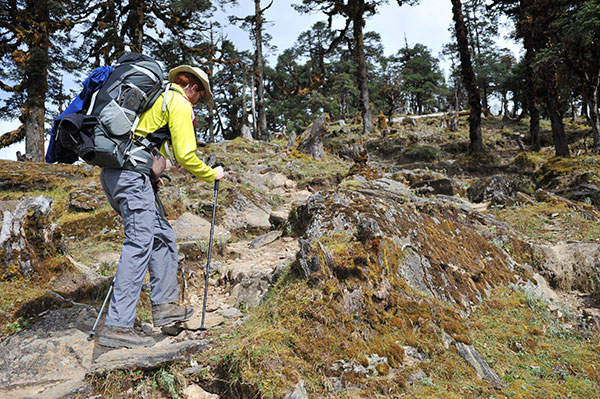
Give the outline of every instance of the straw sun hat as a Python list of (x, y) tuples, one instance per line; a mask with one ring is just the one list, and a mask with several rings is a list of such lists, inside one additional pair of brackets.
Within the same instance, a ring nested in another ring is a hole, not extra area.
[(197, 67), (193, 67), (189, 65), (181, 65), (174, 68), (169, 71), (169, 81), (173, 82), (178, 73), (185, 72), (190, 73), (198, 78), (201, 82), (204, 87), (205, 91), (205, 95), (202, 100), (203, 103), (207, 103), (213, 98), (213, 94), (210, 88), (209, 80), (207, 75), (204, 71)]

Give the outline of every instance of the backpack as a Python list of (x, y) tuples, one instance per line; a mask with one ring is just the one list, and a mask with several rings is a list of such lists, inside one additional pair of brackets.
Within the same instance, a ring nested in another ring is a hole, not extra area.
[[(70, 114), (81, 113), (83, 109), (88, 107), (93, 93), (100, 89), (106, 81), (113, 70), (113, 66), (103, 66), (95, 69), (84, 81), (82, 85), (83, 87), (79, 94), (59, 116), (55, 120), (51, 129), (45, 160), (48, 164), (58, 162), (71, 164), (79, 159), (78, 153), (67, 143), (58, 143), (57, 131), (59, 125), (64, 117), (68, 119)], [(65, 133), (60, 137), (64, 139)], [(68, 127), (63, 124), (63, 128)]]
[(127, 53), (118, 59), (117, 64), (113, 66), (113, 70), (99, 90), (95, 91), (82, 111), (87, 110), (76, 115), (68, 115), (62, 118), (57, 128), (56, 139), (58, 146), (72, 150), (87, 163), (103, 167), (136, 170), (149, 175), (154, 157), (159, 152), (145, 139), (134, 140), (134, 133), (139, 121), (140, 115), (151, 107), (163, 91), (169, 90), (169, 85), (163, 84), (163, 72), (159, 64), (152, 58), (138, 53)]

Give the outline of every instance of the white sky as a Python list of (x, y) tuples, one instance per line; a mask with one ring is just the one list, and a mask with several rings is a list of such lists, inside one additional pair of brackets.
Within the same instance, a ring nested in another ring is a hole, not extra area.
[[(420, 42), (428, 47), (434, 57), (440, 58), (440, 53), (443, 45), (451, 41), (450, 33), (448, 29), (452, 23), (451, 0), (421, 0), (417, 6), (398, 5), (396, 0), (390, 0), (389, 4), (379, 7), (379, 13), (366, 21), (365, 32), (374, 31), (380, 34), (386, 56), (392, 55), (405, 45), (405, 37), (410, 47)], [(264, 17), (269, 23), (264, 28), (272, 37), (272, 44), (276, 46), (278, 54), (293, 46), (300, 33), (310, 29), (316, 21), (326, 21), (326, 17), (320, 13), (312, 14), (299, 14), (290, 5), (300, 3), (301, 0), (274, 0), (273, 4), (265, 13)], [(254, 0), (238, 0), (239, 5), (234, 7), (226, 7), (225, 11), (218, 11), (215, 18), (222, 23), (224, 32), (237, 48), (243, 50), (252, 50), (252, 45), (247, 34), (237, 26), (229, 24), (226, 16), (231, 15), (243, 17), (254, 13)], [(5, 149), (0, 149), (0, 159), (15, 159), (16, 150), (24, 153), (24, 141)], [(9, 122), (0, 121), (0, 134), (17, 128), (19, 124), (17, 120)], [(504, 43), (510, 47), (518, 57), (518, 46), (512, 43)], [(268, 58), (269, 65), (274, 66), (277, 54)], [(270, 0), (262, 0), (261, 4), (264, 8)], [(14, 117), (18, 116), (17, 110)]]
[[(421, 0), (419, 6), (398, 6), (397, 0), (390, 0), (389, 4), (379, 7), (379, 13), (366, 21), (365, 31), (377, 31), (381, 36), (386, 56), (397, 52), (405, 43), (405, 34), (410, 46), (420, 42), (430, 48), (436, 57), (441, 50), (442, 45), (450, 41), (449, 27), (452, 22), (451, 5), (450, 0)], [(293, 46), (300, 33), (310, 29), (313, 24), (318, 21), (326, 21), (326, 16), (320, 13), (310, 14), (299, 14), (292, 8), (292, 4), (298, 4), (301, 0), (274, 0), (273, 4), (265, 13), (264, 18), (271, 22), (265, 29), (273, 37), (273, 44), (278, 46), (278, 53)], [(239, 49), (251, 49), (251, 44), (246, 33), (237, 27), (224, 22), (225, 32)], [(239, 5), (235, 7), (226, 7), (226, 14), (241, 17), (254, 13), (254, 0), (239, 0)], [(262, 0), (261, 4), (264, 8), (270, 0)], [(273, 59), (272, 64), (277, 60)]]

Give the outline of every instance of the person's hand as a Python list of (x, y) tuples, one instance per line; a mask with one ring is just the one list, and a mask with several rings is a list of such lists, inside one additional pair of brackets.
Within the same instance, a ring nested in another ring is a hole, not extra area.
[(157, 193), (159, 192), (161, 188), (164, 183), (162, 179), (163, 178), (159, 178), (159, 179), (152, 181), (152, 184), (155, 191)]
[(225, 174), (224, 170), (222, 166), (218, 166), (214, 168), (214, 169), (216, 173), (216, 180), (219, 180), (223, 178)]

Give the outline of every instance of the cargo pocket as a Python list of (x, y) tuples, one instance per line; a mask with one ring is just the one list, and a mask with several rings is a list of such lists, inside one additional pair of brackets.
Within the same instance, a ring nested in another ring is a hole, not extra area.
[(126, 134), (130, 132), (133, 125), (130, 119), (124, 111), (122, 107), (118, 105), (116, 101), (112, 100), (103, 108), (99, 116), (102, 123), (111, 134), (118, 137)]
[(128, 214), (128, 220), (125, 226), (124, 225), (126, 235), (135, 240), (138, 244), (143, 246), (152, 244), (155, 213), (151, 206), (154, 204), (150, 204), (146, 201), (135, 199), (131, 199), (127, 202)]

